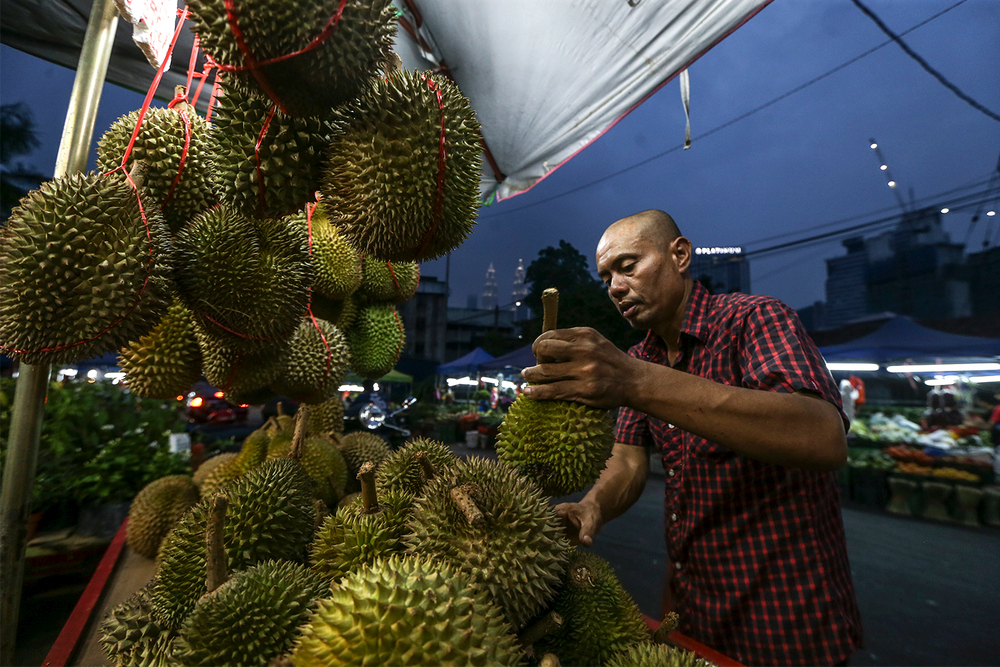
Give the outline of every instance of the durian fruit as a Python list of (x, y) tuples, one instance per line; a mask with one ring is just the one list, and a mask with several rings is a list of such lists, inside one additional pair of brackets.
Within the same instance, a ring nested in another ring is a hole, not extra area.
[(403, 324), (395, 307), (390, 304), (371, 304), (361, 308), (354, 325), (347, 331), (347, 340), (351, 354), (351, 367), (359, 375), (368, 379), (377, 379), (388, 373), (393, 369), (401, 354), (405, 341), (405, 334)]
[[(568, 401), (538, 401), (521, 394), (513, 403), (498, 431), (496, 447), (499, 458), (519, 469), (538, 484), (547, 495), (564, 496), (586, 488), (596, 480), (605, 466), (613, 445), (613, 424), (607, 411)], [(558, 291), (550, 288), (543, 291), (543, 305), (545, 309), (543, 331), (554, 329), (557, 315)]]
[[(322, 118), (292, 118), (278, 109), (268, 98), (237, 89), (228, 75), (223, 77), (213, 124), (219, 147), (216, 182), (220, 201), (246, 218), (274, 218), (293, 214), (313, 199), (320, 185), (325, 152), (332, 126)], [(302, 17), (296, 17), (294, 23), (301, 26)]]
[(373, 433), (362, 431), (358, 431), (349, 434), (340, 439), (339, 448), (347, 463), (348, 473), (348, 480), (347, 489), (351, 491), (360, 489), (360, 485), (351, 481), (356, 481), (362, 465), (366, 462), (371, 461), (377, 469), (383, 460), (390, 454), (391, 450), (385, 440)]
[[(23, 198), (0, 231), (0, 351), (28, 364), (69, 363), (114, 351), (148, 333), (160, 322), (171, 302), (169, 236), (155, 205), (144, 197), (145, 223), (140, 212), (139, 197), (120, 173), (105, 176), (92, 173), (73, 175), (44, 183)], [(137, 185), (141, 184), (140, 169), (134, 169)]]
[(142, 588), (123, 602), (112, 609), (102, 623), (100, 630), (100, 641), (106, 656), (114, 667), (167, 667), (174, 664), (173, 657), (173, 642), (177, 634), (156, 620), (149, 597), (150, 593), (150, 584)]
[(309, 414), (308, 433), (338, 436), (342, 435), (344, 430), (344, 405), (339, 393), (318, 404), (312, 404)]
[(351, 352), (344, 334), (338, 328), (322, 319), (303, 318), (288, 345), (288, 349), (277, 375), (269, 386), (276, 394), (307, 403), (320, 403), (336, 396), (347, 372)]
[(519, 629), (545, 608), (554, 596), (568, 557), (568, 545), (563, 528), (554, 511), (535, 486), (512, 467), (499, 461), (476, 457), (459, 460), (450, 471), (436, 475), (426, 486), (422, 497), (417, 498), (409, 527), (410, 534), (407, 538), (411, 550), (454, 565), (466, 572), (487, 589), (514, 628)]
[(625, 650), (610, 657), (605, 663), (606, 667), (714, 667), (712, 663), (687, 650), (677, 647), (645, 641), (630, 646)]
[[(137, 159), (146, 162), (149, 168), (143, 187), (160, 210), (170, 231), (175, 234), (194, 217), (217, 203), (212, 162), (217, 150), (211, 127), (190, 104), (182, 103), (172, 108), (148, 108), (125, 167), (129, 170)], [(99, 141), (97, 148), (97, 168), (102, 173), (111, 171), (120, 166), (135, 128), (139, 112), (134, 111), (116, 120)]]
[(140, 490), (131, 503), (126, 532), (126, 540), (132, 550), (148, 558), (155, 558), (157, 554), (162, 540), (174, 525), (199, 499), (199, 490), (189, 475), (169, 475), (153, 481)]
[(148, 335), (143, 336), (123, 347), (120, 353), (119, 363), (124, 372), (126, 385), (139, 396), (150, 398), (167, 399), (183, 394), (200, 378), (202, 360), (190, 312), (176, 297), (162, 319)]
[(262, 390), (267, 394), (271, 393), (268, 387), (279, 376), (289, 351), (291, 338), (262, 343), (257, 351), (248, 351), (230, 347), (230, 341), (211, 334), (199, 323), (194, 328), (202, 359), (202, 371), (209, 384), (223, 391), (231, 402), (242, 402), (251, 403), (266, 402), (267, 396), (257, 396)]
[[(234, 572), (273, 559), (301, 563), (305, 561), (315, 526), (314, 484), (303, 466), (291, 458), (281, 458), (264, 462), (222, 489), (229, 502), (224, 531), (224, 543), (227, 555), (227, 571)], [(151, 600), (157, 618), (169, 628), (178, 629), (206, 590), (206, 528), (210, 507), (209, 500), (204, 500), (189, 511), (177, 524), (164, 541), (159, 554), (159, 566), (151, 593)]]
[(455, 85), (440, 75), (400, 71), (378, 80), (355, 100), (339, 108), (331, 118), (336, 129), (330, 141), (329, 157), (323, 175), (322, 195), (332, 220), (350, 243), (364, 254), (388, 261), (421, 261), (438, 257), (459, 246), (472, 231), (478, 207), (481, 155), (479, 126), (469, 102)]
[(235, 68), (228, 75), (241, 85), (269, 96), (287, 113), (298, 116), (318, 115), (355, 97), (366, 83), (390, 62), (392, 42), (396, 31), (396, 15), (390, 0), (325, 0), (321, 2), (291, 4), (275, 0), (241, 0), (238, 13), (230, 17), (224, 0), (193, 0), (188, 6), (193, 11), (194, 31), (199, 36), (201, 45), (217, 62)]
[(265, 667), (274, 659), (290, 650), (299, 628), (307, 621), (316, 600), (327, 593), (329, 580), (299, 564), (283, 561), (267, 561), (233, 575), (227, 582), (201, 599), (183, 624), (173, 655), (177, 663), (184, 666), (215, 667), (222, 665), (258, 666)]
[(328, 578), (336, 581), (349, 572), (357, 570), (361, 565), (372, 564), (376, 559), (402, 552), (406, 547), (404, 540), (406, 525), (413, 507), (413, 495), (395, 490), (377, 497), (375, 490), (374, 465), (369, 462), (365, 464), (358, 476), (361, 480), (362, 489), (361, 498), (326, 518), (312, 545), (310, 559), (313, 569)]
[(325, 205), (321, 201), (312, 208), (308, 205), (304, 209), (289, 216), (293, 222), (305, 228), (311, 239), (311, 247), (315, 278), (314, 291), (331, 300), (342, 300), (354, 293), (362, 281), (362, 257), (343, 237), (337, 227), (331, 224)]
[(564, 582), (550, 608), (562, 617), (563, 623), (558, 630), (539, 639), (534, 645), (536, 654), (553, 653), (566, 665), (602, 665), (614, 655), (633, 645), (651, 640), (650, 632), (636, 604), (620, 584), (610, 564), (595, 554), (577, 550), (571, 556), (566, 570)]
[(420, 275), (419, 266), (416, 262), (392, 262), (379, 260), (369, 256), (365, 256), (362, 263), (363, 269), (363, 278), (357, 289), (357, 296), (361, 299), (368, 302), (384, 302), (401, 303), (410, 299), (416, 292), (419, 282)]
[(359, 307), (357, 300), (353, 295), (341, 300), (329, 299), (313, 290), (310, 307), (312, 314), (316, 317), (327, 321), (345, 332), (351, 329), (357, 318)]
[(337, 511), (344, 509), (352, 504), (356, 501), (360, 499), (360, 491), (357, 492), (349, 493), (344, 496), (338, 503), (337, 507)]
[(458, 458), (442, 443), (431, 439), (416, 438), (409, 441), (402, 447), (389, 453), (380, 463), (376, 472), (376, 485), (379, 495), (393, 490), (406, 492), (416, 496), (422, 495), (425, 486), (435, 475), (446, 475), (457, 464)]
[(485, 591), (462, 570), (430, 558), (393, 556), (350, 573), (331, 587), (330, 597), (317, 601), (317, 608), (298, 638), (291, 657), (296, 667), (314, 667), (339, 665), (519, 665), (524, 655), (502, 614), (490, 601)]
[[(326, 504), (335, 505), (344, 492), (348, 474), (347, 464), (341, 452), (328, 437), (320, 435), (310, 435), (305, 438), (300, 460), (315, 484), (317, 496)], [(286, 433), (280, 433), (271, 437), (267, 453), (268, 459), (288, 456), (293, 442), (293, 435)]]
[(181, 231), (177, 238), (177, 264), (176, 281), (181, 297), (205, 331), (228, 342), (228, 347), (246, 351), (257, 351), (293, 334), (307, 310), (309, 293), (313, 278), (307, 238), (301, 228), (280, 220), (253, 220), (234, 213), (226, 206), (218, 206), (200, 215)]
[(239, 454), (235, 452), (226, 452), (214, 456), (202, 462), (194, 473), (193, 478), (194, 484), (200, 488), (205, 479), (210, 475), (215, 468), (226, 463), (236, 458)]
[(264, 462), (267, 456), (271, 436), (263, 426), (246, 437), (237, 456), (214, 467), (202, 480), (200, 484), (201, 498), (208, 499), (232, 481), (242, 476)]

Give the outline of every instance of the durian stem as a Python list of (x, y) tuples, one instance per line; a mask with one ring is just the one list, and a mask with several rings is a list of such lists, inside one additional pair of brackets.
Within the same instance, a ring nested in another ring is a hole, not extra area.
[(556, 655), (551, 653), (548, 653), (543, 656), (539, 664), (539, 667), (561, 667), (561, 663)]
[(519, 640), (523, 647), (527, 647), (532, 645), (541, 639), (551, 634), (561, 628), (564, 622), (562, 616), (555, 611), (551, 611), (520, 633)]
[(431, 480), (436, 476), (436, 471), (432, 463), (427, 456), (425, 452), (417, 452), (416, 458), (420, 465), (427, 482)]
[(289, 459), (298, 460), (301, 458), (304, 448), (306, 436), (306, 425), (309, 415), (309, 406), (303, 403), (296, 412), (292, 442), (289, 453)]
[(658, 644), (673, 645), (668, 636), (676, 629), (679, 623), (679, 615), (675, 612), (668, 612), (659, 626), (652, 636), (653, 642)]
[(365, 514), (371, 514), (379, 511), (379, 506), (377, 500), (375, 481), (375, 473), (376, 467), (373, 461), (366, 461), (360, 468), (357, 477), (360, 481), (362, 489), (362, 501)]
[(450, 495), (453, 501), (460, 510), (465, 516), (469, 524), (477, 528), (482, 526), (485, 522), (485, 518), (473, 499), (467, 491), (465, 486), (455, 486), (450, 491)]
[(283, 406), (283, 402), (279, 401), (278, 400), (276, 407), (277, 412), (277, 416), (285, 416), (284, 408)]
[(543, 291), (541, 299), (543, 306), (543, 325), (542, 329), (543, 333), (557, 328), (559, 292), (556, 288), (548, 288)]
[(148, 167), (147, 162), (140, 160), (135, 160), (129, 172), (129, 176), (134, 184), (136, 189), (139, 190), (143, 187)]
[(225, 517), (229, 502), (228, 497), (221, 493), (213, 498), (209, 519), (206, 530), (206, 570), (207, 574), (206, 581), (207, 592), (211, 593), (224, 583), (228, 577), (226, 555), (223, 540)]

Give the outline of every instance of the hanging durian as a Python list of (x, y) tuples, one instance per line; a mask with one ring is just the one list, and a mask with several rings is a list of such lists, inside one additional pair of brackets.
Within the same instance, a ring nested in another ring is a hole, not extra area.
[(330, 222), (326, 206), (321, 202), (312, 207), (308, 204), (305, 209), (288, 216), (291, 222), (305, 228), (311, 239), (311, 250), (315, 276), (314, 291), (331, 300), (343, 300), (355, 292), (362, 280), (362, 257), (344, 238), (338, 229)]
[(162, 319), (149, 334), (131, 342), (120, 351), (119, 363), (125, 374), (125, 384), (140, 397), (166, 399), (186, 394), (189, 388), (200, 378), (202, 359), (190, 311), (176, 297)]
[(309, 414), (308, 432), (312, 434), (328, 435), (334, 437), (334, 442), (340, 446), (338, 436), (342, 435), (344, 430), (344, 403), (339, 393), (324, 401), (312, 405)]
[[(499, 458), (515, 466), (535, 481), (547, 495), (564, 496), (586, 488), (596, 480), (605, 466), (613, 444), (613, 425), (607, 411), (568, 401), (539, 401), (520, 394), (512, 405), (499, 428), (496, 447)], [(550, 288), (543, 292), (544, 319), (544, 331), (556, 328), (558, 291)]]
[[(189, 103), (183, 102), (172, 108), (148, 108), (125, 167), (129, 170), (137, 159), (146, 162), (149, 168), (143, 187), (162, 214), (171, 232), (175, 234), (194, 217), (217, 203), (215, 191), (213, 161), (218, 150), (211, 128)], [(109, 172), (120, 166), (134, 131), (139, 112), (134, 111), (118, 119), (99, 140), (97, 147), (97, 167), (100, 172)], [(178, 87), (178, 92), (183, 96), (184, 88)]]
[[(105, 175), (91, 173), (74, 175), (44, 183), (21, 200), (0, 232), (0, 351), (29, 364), (70, 363), (115, 351), (149, 333), (160, 321), (171, 304), (169, 235), (156, 206), (145, 198), (141, 212), (138, 194), (120, 173)], [(133, 168), (133, 181), (142, 188), (141, 162)]]
[(465, 572), (432, 558), (411, 556), (394, 556), (350, 573), (331, 587), (330, 596), (317, 602), (317, 609), (303, 629), (292, 653), (292, 662), (298, 667), (327, 667), (336, 665), (520, 665), (523, 654), (502, 613), (493, 605), (485, 591)]
[[(240, 90), (233, 86), (229, 77), (224, 77), (213, 121), (214, 130), (219, 148), (216, 180), (220, 201), (247, 218), (268, 218), (285, 216), (296, 212), (313, 199), (321, 180), (324, 156), (331, 129), (323, 118), (291, 118), (278, 109), (268, 98)], [(295, 18), (293, 23), (300, 24), (302, 18)]]
[(356, 296), (363, 301), (370, 302), (382, 302), (401, 303), (410, 299), (416, 292), (419, 282), (420, 274), (419, 265), (415, 262), (391, 262), (379, 260), (367, 255), (363, 260), (362, 267), (363, 277), (357, 289)]
[(335, 397), (348, 371), (351, 355), (346, 338), (337, 327), (321, 319), (307, 317), (302, 320), (288, 344), (288, 351), (270, 388), (278, 395), (286, 396), (294, 400), (309, 403), (320, 403)]
[(148, 558), (155, 558), (163, 539), (174, 525), (199, 499), (199, 490), (189, 475), (169, 475), (153, 481), (141, 489), (130, 504), (126, 535), (127, 543), (132, 550)]
[(188, 6), (193, 13), (194, 31), (199, 37), (201, 46), (239, 85), (269, 96), (284, 112), (298, 116), (322, 115), (331, 108), (354, 98), (365, 84), (390, 62), (392, 42), (396, 31), (396, 13), (390, 0), (328, 0), (292, 3), (275, 0), (239, 0), (238, 4), (220, 0), (192, 0)]
[(202, 358), (202, 371), (209, 384), (223, 391), (231, 402), (257, 403), (266, 401), (250, 400), (257, 398), (256, 394), (262, 390), (271, 393), (267, 388), (280, 374), (289, 351), (291, 337), (266, 343), (260, 342), (256, 351), (248, 351), (230, 347), (232, 341), (212, 334), (200, 323), (196, 323), (195, 334)]
[(347, 331), (347, 340), (351, 355), (351, 368), (359, 375), (367, 379), (377, 379), (388, 373), (393, 369), (401, 354), (405, 341), (405, 333), (403, 324), (395, 307), (390, 304), (370, 304), (361, 309), (352, 327)]
[(182, 299), (205, 330), (213, 336), (227, 341), (230, 349), (258, 351), (292, 335), (307, 311), (309, 290), (313, 279), (307, 239), (303, 229), (281, 220), (252, 220), (233, 213), (225, 205), (209, 210), (196, 218), (177, 236), (177, 264), (176, 281)]
[(378, 80), (354, 101), (339, 108), (331, 118), (335, 128), (323, 177), (322, 195), (331, 217), (351, 244), (365, 255), (388, 261), (421, 261), (438, 257), (459, 246), (471, 232), (479, 205), (481, 157), (479, 126), (469, 102), (454, 84), (438, 75), (400, 71)]
[(568, 546), (561, 523), (548, 503), (535, 486), (512, 467), (499, 461), (474, 457), (458, 460), (452, 469), (437, 475), (429, 481), (415, 504), (407, 539), (413, 552), (428, 555), (461, 568), (487, 589), (515, 629), (520, 629), (553, 598), (568, 557)]
[(356, 298), (352, 295), (342, 300), (335, 300), (326, 298), (314, 290), (311, 299), (311, 310), (314, 316), (327, 321), (344, 332), (349, 331), (357, 319), (359, 308)]

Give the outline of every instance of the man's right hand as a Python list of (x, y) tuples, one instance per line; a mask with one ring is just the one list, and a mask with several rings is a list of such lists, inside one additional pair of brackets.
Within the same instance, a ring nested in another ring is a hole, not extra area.
[(557, 514), (563, 522), (571, 545), (581, 544), (588, 547), (592, 545), (594, 538), (603, 524), (600, 507), (597, 503), (585, 500), (578, 503), (562, 503), (554, 507)]

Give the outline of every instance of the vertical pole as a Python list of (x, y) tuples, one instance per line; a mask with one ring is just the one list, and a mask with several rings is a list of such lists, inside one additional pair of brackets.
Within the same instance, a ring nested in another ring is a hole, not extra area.
[[(14, 664), (14, 652), (23, 577), (27, 526), (36, 469), (43, 412), (51, 365), (21, 363), (12, 412), (7, 454), (0, 497), (0, 665)], [(72, 90), (54, 172), (56, 179), (86, 169), (96, 115), (117, 25), (118, 14), (113, 0), (94, 0)]]

